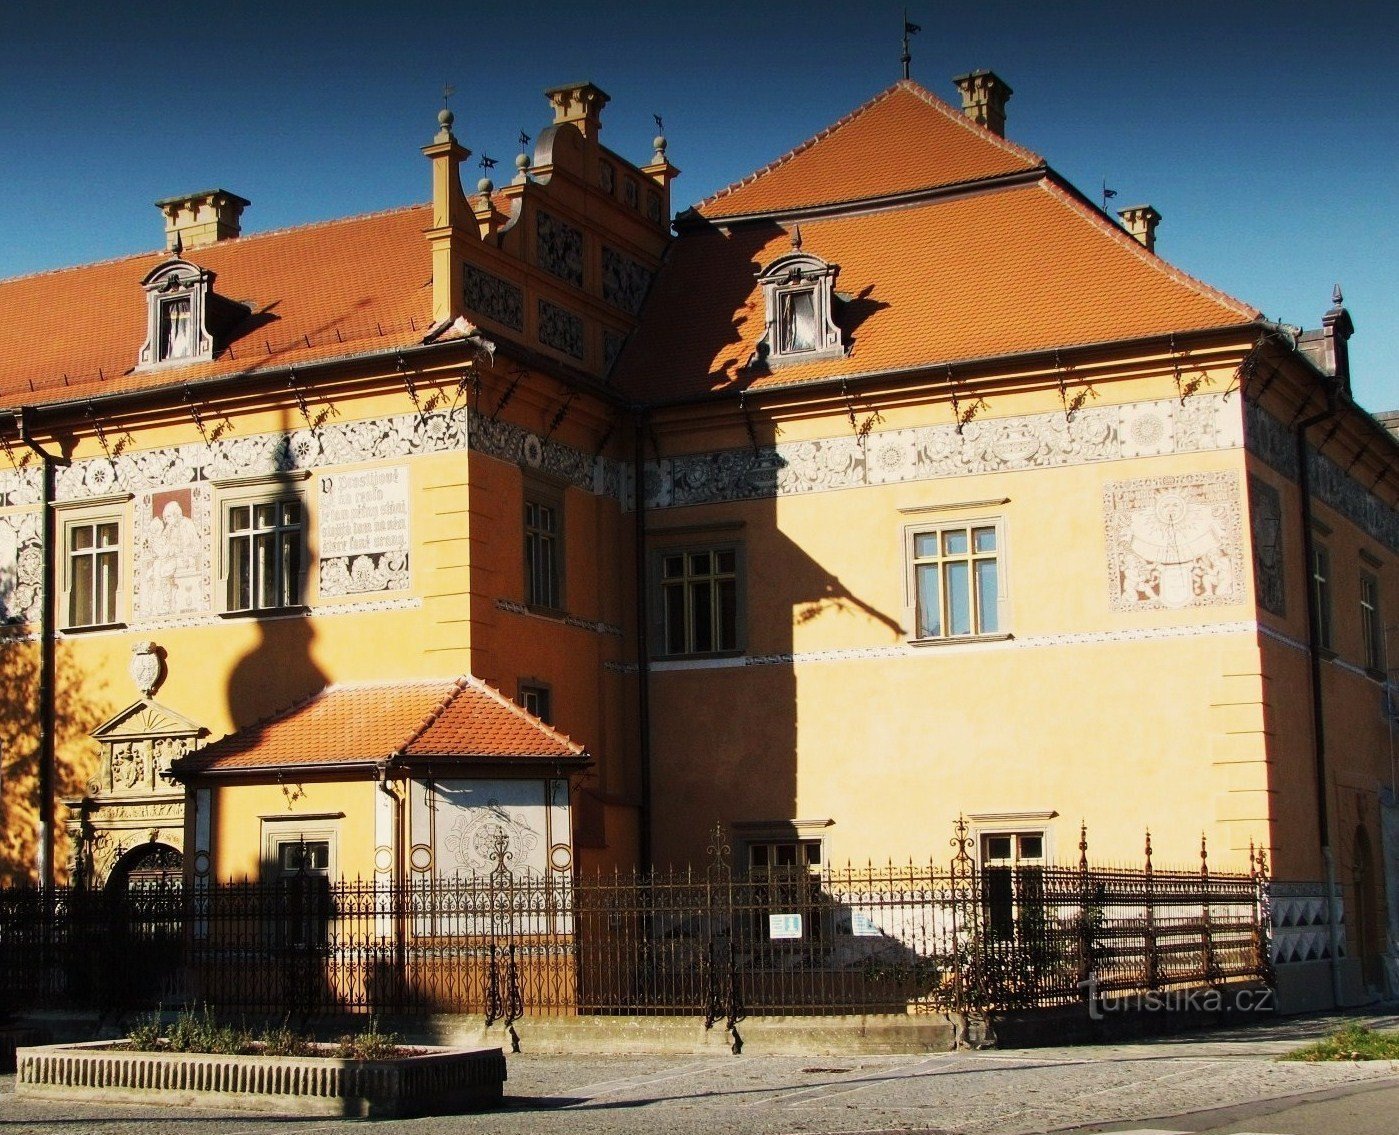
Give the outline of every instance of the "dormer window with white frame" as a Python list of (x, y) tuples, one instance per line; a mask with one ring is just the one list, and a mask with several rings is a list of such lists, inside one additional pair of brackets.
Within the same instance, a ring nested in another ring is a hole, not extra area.
[(758, 359), (770, 366), (842, 357), (845, 351), (841, 333), (834, 321), (834, 283), (840, 267), (801, 250), (799, 230), (793, 236), (794, 251), (777, 258), (756, 277), (762, 287), (766, 317), (765, 333), (758, 346)]
[(215, 274), (179, 258), (163, 262), (141, 282), (147, 294), (148, 314), (148, 334), (139, 356), (139, 367), (149, 367), (212, 360), (214, 351), (213, 338), (208, 329), (206, 315)]

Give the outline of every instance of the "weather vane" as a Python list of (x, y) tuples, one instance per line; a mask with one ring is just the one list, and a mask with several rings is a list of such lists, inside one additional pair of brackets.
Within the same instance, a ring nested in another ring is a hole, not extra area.
[(1107, 202), (1111, 199), (1117, 197), (1117, 190), (1108, 187), (1104, 178), (1102, 182), (1102, 208), (1105, 213), (1107, 210)]
[(656, 125), (658, 134), (660, 133), (664, 133), (664, 129), (662, 116), (658, 114), (653, 114), (653, 119)]
[(455, 87), (448, 84), (444, 83), (442, 90), (444, 109), (448, 109), (448, 100), (455, 92)]
[(519, 144), (522, 149), (528, 147), (532, 137), (527, 133), (521, 130), (519, 134)]
[(910, 22), (908, 18), (907, 9), (904, 9), (903, 33), (901, 61), (904, 79), (908, 80), (910, 76), (910, 69), (911, 57), (909, 43), (910, 37), (919, 33), (921, 26)]
[(494, 168), (498, 162), (494, 159), (482, 154), (479, 163), (480, 168), (484, 171), (488, 171)]

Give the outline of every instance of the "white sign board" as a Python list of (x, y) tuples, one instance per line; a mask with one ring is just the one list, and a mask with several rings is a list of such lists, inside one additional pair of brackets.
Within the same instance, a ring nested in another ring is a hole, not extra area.
[(772, 940), (787, 939), (800, 939), (803, 934), (803, 916), (799, 913), (769, 914), (769, 935)]
[(408, 550), (409, 537), (408, 469), (397, 466), (334, 474), (321, 478), (320, 509), (318, 531), (321, 559)]

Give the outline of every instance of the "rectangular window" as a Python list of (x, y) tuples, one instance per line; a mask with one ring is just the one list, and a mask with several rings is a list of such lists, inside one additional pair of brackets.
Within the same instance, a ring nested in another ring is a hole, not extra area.
[(982, 891), (988, 936), (1000, 940), (1036, 938), (1036, 929), (1044, 918), (1043, 869), (1045, 862), (1045, 835), (1042, 830), (984, 833), (980, 839)]
[(817, 346), (817, 327), (815, 294), (812, 289), (780, 292), (780, 327), (781, 349), (784, 353), (814, 351)]
[(662, 652), (668, 656), (730, 652), (738, 649), (738, 551), (733, 546), (687, 550), (667, 550), (661, 554), (661, 578), (660, 585), (663, 619)]
[(561, 506), (555, 502), (547, 502), (527, 497), (524, 506), (524, 538), (525, 600), (528, 605), (553, 610), (561, 610)]
[(91, 627), (117, 623), (120, 570), (120, 525), (116, 520), (101, 519), (76, 521), (65, 526), (67, 558), (67, 627)]
[(299, 496), (281, 499), (226, 504), (224, 512), (224, 530), (226, 543), (227, 611), (274, 609), (296, 606), (301, 603), (303, 508)]
[(546, 724), (552, 724), (550, 689), (544, 686), (529, 684), (523, 684), (519, 687), (520, 695), (519, 705), (526, 711)]
[(1003, 623), (1000, 616), (1000, 537), (997, 524), (979, 522), (915, 531), (911, 533), (912, 586), (916, 639), (930, 639), (999, 634)]
[(1314, 605), (1314, 619), (1313, 634), (1316, 645), (1320, 648), (1330, 650), (1332, 645), (1331, 590), (1329, 552), (1324, 546), (1314, 543), (1312, 559), (1312, 582)]
[(1379, 597), (1379, 583), (1377, 577), (1368, 573), (1362, 573), (1360, 579), (1361, 623), (1365, 654), (1365, 665), (1367, 669), (1379, 672), (1386, 669), (1386, 649)]
[(815, 942), (827, 936), (821, 893), (822, 842), (818, 839), (788, 839), (749, 843), (748, 873), (755, 923), (753, 928), (755, 940), (787, 948)]

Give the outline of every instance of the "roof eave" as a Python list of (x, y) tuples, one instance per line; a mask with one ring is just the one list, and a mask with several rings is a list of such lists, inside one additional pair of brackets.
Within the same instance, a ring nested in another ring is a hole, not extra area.
[(678, 399), (645, 403), (648, 410), (663, 410), (733, 401), (748, 401), (769, 393), (787, 393), (845, 387), (852, 384), (870, 384), (900, 377), (920, 377), (944, 372), (949, 368), (989, 368), (1038, 363), (1063, 363), (1085, 354), (1113, 347), (1132, 349), (1193, 343), (1214, 339), (1222, 340), (1267, 328), (1266, 322), (1256, 319), (1190, 330), (1157, 333), (1128, 339), (1111, 339), (1001, 354), (928, 361), (923, 363), (780, 383), (767, 383), (762, 386), (720, 390)]

